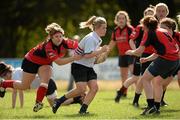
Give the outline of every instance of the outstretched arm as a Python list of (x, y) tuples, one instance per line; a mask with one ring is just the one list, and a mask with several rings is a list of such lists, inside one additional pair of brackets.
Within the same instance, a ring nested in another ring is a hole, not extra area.
[(143, 63), (150, 61), (152, 61), (158, 57), (159, 56), (155, 53), (154, 53), (149, 56), (144, 58), (140, 58), (140, 62)]
[(126, 55), (130, 55), (139, 56), (137, 57), (141, 56), (145, 49), (145, 47), (143, 46), (139, 46), (138, 48), (134, 50), (130, 50), (126, 51)]
[(79, 60), (83, 57), (80, 55), (75, 55), (70, 57), (64, 58), (57, 58), (54, 62), (59, 65), (63, 65), (73, 62), (75, 60)]

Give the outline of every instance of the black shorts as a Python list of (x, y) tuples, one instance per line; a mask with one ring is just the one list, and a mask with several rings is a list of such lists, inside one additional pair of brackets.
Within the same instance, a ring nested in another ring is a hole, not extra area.
[(133, 70), (133, 75), (138, 76), (142, 75), (141, 74), (141, 68), (140, 57), (135, 57), (134, 65)]
[[(173, 76), (176, 76), (177, 75), (179, 70), (180, 70), (180, 64), (179, 64), (178, 68), (176, 70), (173, 74)], [(178, 62), (180, 63), (180, 61)]]
[(38, 70), (40, 66), (43, 66), (38, 64), (37, 64), (30, 61), (25, 58), (24, 58), (22, 62), (22, 64), (21, 68), (22, 68), (24, 72), (35, 74), (38, 73)]
[(74, 63), (72, 63), (71, 68), (71, 73), (74, 78), (75, 82), (87, 82), (91, 80), (97, 80), (97, 74), (95, 72), (93, 68), (87, 67), (86, 66)]
[(57, 88), (56, 84), (54, 80), (50, 79), (48, 84), (48, 88), (47, 91), (46, 96), (53, 94), (57, 89)]
[[(136, 57), (135, 60), (133, 70), (133, 75), (138, 76), (143, 75), (143, 74), (148, 66), (150, 65), (152, 61), (146, 62), (142, 64), (140, 62), (140, 57)], [(148, 54), (144, 53), (143, 52), (142, 57), (147, 57), (151, 55), (152, 54)]]
[(132, 56), (127, 55), (123, 55), (121, 56), (120, 54), (119, 59), (119, 64), (117, 64), (121, 67), (127, 67), (132, 64), (133, 64), (134, 60), (134, 57)]
[(173, 75), (173, 74), (177, 69), (179, 65), (179, 60), (174, 61), (170, 61), (159, 57), (156, 59), (149, 65), (148, 70), (152, 75), (156, 77), (156, 76), (160, 75), (163, 79), (166, 79), (168, 77)]

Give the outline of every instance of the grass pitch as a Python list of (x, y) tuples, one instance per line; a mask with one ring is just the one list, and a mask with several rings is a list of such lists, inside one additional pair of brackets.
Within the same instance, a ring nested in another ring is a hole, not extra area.
[[(11, 91), (8, 91), (6, 95), (3, 99), (1, 97), (0, 100), (0, 119), (69, 119), (67, 120), (75, 119), (79, 120), (83, 119), (180, 119), (180, 102), (179, 104), (180, 96), (180, 92), (179, 88), (170, 86), (166, 93), (165, 100), (168, 102), (169, 106), (161, 108), (161, 113), (162, 114), (154, 116), (156, 115), (141, 116), (140, 114), (143, 110), (141, 108), (146, 106), (146, 102), (144, 94), (141, 97), (139, 102), (140, 104), (140, 108), (134, 108), (132, 105), (133, 95), (134, 97), (134, 92), (133, 88), (130, 88), (128, 92), (128, 97), (121, 100), (119, 104), (115, 103), (114, 101), (115, 93), (116, 89), (102, 89), (103, 85), (103, 84), (100, 85), (101, 89), (100, 90), (93, 101), (87, 110), (91, 113), (83, 116), (78, 114), (79, 108), (80, 110), (80, 105), (78, 104), (68, 105), (70, 106), (64, 106), (60, 107), (56, 114), (53, 114), (46, 99), (44, 99), (44, 108), (35, 114), (32, 109), (34, 105), (35, 97), (35, 90), (31, 90), (25, 91), (24, 97), (25, 97), (24, 107), (22, 108), (19, 107), (19, 101), (17, 98), (17, 104), (15, 109), (11, 109)], [(59, 97), (65, 93), (65, 87), (61, 87), (58, 92)], [(112, 85), (109, 83), (105, 85)], [(116, 87), (117, 83), (116, 85), (113, 87)]]

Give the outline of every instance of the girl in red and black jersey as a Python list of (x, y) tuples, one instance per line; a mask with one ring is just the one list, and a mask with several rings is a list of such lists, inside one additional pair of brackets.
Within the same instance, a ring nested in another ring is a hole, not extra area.
[[(155, 16), (154, 14), (155, 17), (158, 21), (159, 24), (162, 19), (167, 17), (169, 13), (169, 11), (168, 6), (164, 3), (158, 3), (157, 5), (156, 3), (155, 10)], [(164, 101), (164, 97), (166, 92), (166, 85), (164, 86), (163, 84), (163, 98), (162, 96), (161, 106), (165, 106), (168, 104)], [(170, 81), (169, 79), (168, 81)]]
[[(129, 68), (132, 72), (133, 64), (132, 66), (133, 61), (133, 57), (125, 54), (126, 51), (131, 49), (129, 43), (129, 37), (132, 32), (134, 28), (130, 25), (130, 20), (127, 12), (123, 11), (119, 11), (116, 15), (114, 21), (117, 26), (114, 30), (112, 34), (111, 40), (109, 44), (110, 49), (114, 49), (113, 48), (116, 44), (118, 49), (119, 55), (119, 63), (120, 71), (122, 82), (123, 84), (128, 77)], [(115, 99), (115, 102), (118, 102), (117, 97), (118, 99), (119, 93), (119, 89), (117, 92), (117, 95)], [(123, 94), (126, 96), (127, 92), (126, 90)]]
[[(142, 88), (143, 90), (142, 85), (142, 83), (138, 81), (140, 77), (144, 72), (147, 67), (148, 67), (151, 62), (150, 61), (146, 63), (142, 64), (141, 64), (139, 60), (140, 60), (140, 57), (135, 57), (134, 64), (133, 62), (134, 66), (133, 69), (132, 76), (127, 79), (123, 84), (119, 92), (118, 97), (116, 97), (116, 100), (118, 103), (121, 97), (124, 92), (125, 91), (126, 91), (128, 87), (134, 83), (138, 83), (136, 85), (136, 91), (135, 96), (133, 101), (133, 105), (137, 107), (139, 106), (138, 101), (141, 94)], [(130, 38), (129, 43), (132, 49), (136, 49), (140, 45), (143, 35), (143, 27), (141, 24), (137, 26), (134, 30), (130, 36)], [(154, 50), (152, 46), (150, 46), (146, 48), (141, 57), (146, 57), (150, 55), (154, 52)], [(144, 16), (150, 15), (154, 15), (154, 9), (150, 7), (148, 7), (144, 12)]]
[[(163, 18), (160, 23), (160, 27), (165, 29), (169, 31), (169, 32), (177, 43), (180, 48), (180, 33), (175, 31), (176, 30), (176, 26), (177, 26), (175, 21), (173, 19), (169, 18)], [(163, 93), (161, 101), (161, 106), (165, 106), (168, 104), (164, 101), (164, 97), (166, 89), (169, 84), (173, 79), (173, 76), (177, 75), (176, 74), (178, 75), (178, 83), (180, 86), (180, 72), (178, 72), (180, 67), (176, 70), (176, 72), (174, 73), (172, 77), (168, 77), (167, 80), (163, 81)], [(142, 91), (142, 89), (139, 85), (140, 82), (141, 84), (141, 81), (139, 81), (136, 88), (136, 91), (133, 103), (133, 105), (138, 105), (139, 97)], [(154, 59), (151, 58), (151, 56), (147, 57), (144, 57), (139, 60), (143, 63), (142, 64), (148, 63), (146, 62), (152, 62), (150, 61)], [(152, 83), (155, 83), (152, 85), (156, 86), (156, 80)], [(135, 103), (137, 104), (134, 104), (134, 102), (136, 102)], [(156, 87), (153, 88), (156, 89)]]
[[(162, 19), (160, 23), (160, 27), (165, 29), (169, 31), (169, 32), (172, 36), (176, 42), (179, 48), (180, 48), (180, 32), (177, 32), (176, 29), (177, 25), (176, 21), (170, 18), (165, 18), (163, 19)], [(178, 77), (178, 83), (180, 87), (180, 65), (179, 67), (175, 73), (173, 75), (174, 77), (177, 73)], [(166, 83), (168, 84), (165, 84), (165, 87), (167, 87), (167, 85), (170, 83)], [(171, 83), (172, 79), (172, 77), (170, 80)], [(180, 51), (179, 54), (180, 56)]]
[[(176, 41), (180, 49), (180, 32), (173, 32), (173, 37)], [(174, 75), (177, 75), (178, 77), (178, 84), (180, 88), (180, 65), (177, 71), (176, 71)], [(180, 56), (180, 51), (179, 53), (179, 58)]]
[(41, 109), (42, 109), (43, 105), (42, 101), (44, 97), (46, 94), (48, 86), (48, 83), (52, 75), (52, 62), (54, 62), (59, 65), (63, 65), (71, 62), (75, 60), (79, 60), (81, 57), (80, 55), (76, 55), (69, 57), (65, 58), (61, 58), (63, 57), (65, 53), (63, 52), (67, 49), (73, 49), (77, 48), (78, 44), (77, 42), (69, 40), (64, 40), (64, 30), (58, 24), (54, 23), (53, 23), (49, 25), (45, 29), (48, 34), (47, 40), (33, 48), (26, 54), (21, 67), (23, 69), (22, 78), (22, 82), (18, 82), (14, 80), (3, 81), (0, 83), (0, 87), (7, 88), (12, 88), (17, 89), (24, 90), (29, 88), (37, 73), (41, 80), (41, 81), (40, 85), (37, 91), (36, 102), (33, 111), (36, 112)]
[[(148, 106), (143, 112), (142, 115), (144, 115), (154, 113), (160, 113), (159, 108), (163, 90), (162, 88), (162, 84), (163, 80), (172, 75), (175, 71), (179, 65), (179, 59), (178, 52), (179, 50), (175, 41), (171, 36), (168, 31), (164, 29), (158, 28), (158, 22), (155, 17), (149, 16), (148, 16), (144, 18), (143, 17), (142, 22), (144, 30), (144, 33), (142, 41), (140, 45), (137, 49), (133, 50), (128, 50), (125, 54), (130, 55), (140, 56), (143, 52), (146, 46), (152, 45), (156, 51), (156, 54), (153, 55), (158, 57), (149, 65), (149, 66), (144, 73), (141, 79), (143, 83), (144, 90), (146, 95)], [(151, 81), (154, 77), (155, 79), (157, 84), (156, 85), (155, 98), (154, 100), (153, 94), (153, 90), (152, 86)]]

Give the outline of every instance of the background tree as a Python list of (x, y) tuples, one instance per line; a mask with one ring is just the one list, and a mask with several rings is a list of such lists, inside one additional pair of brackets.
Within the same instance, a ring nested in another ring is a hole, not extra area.
[[(28, 0), (30, 1), (24, 0), (2, 0), (0, 6), (0, 38), (1, 42), (0, 47), (0, 57), (4, 58), (7, 57), (13, 58), (18, 57), (23, 57), (27, 51), (38, 43), (44, 41), (46, 34), (44, 30), (45, 27), (52, 22), (56, 22), (62, 26), (65, 31), (65, 36), (70, 37), (76, 34), (80, 35), (82, 37), (89, 32), (89, 29), (83, 30), (79, 30), (79, 22), (86, 20), (93, 15), (102, 16), (106, 18), (108, 23), (108, 29), (106, 37), (102, 38), (104, 39), (103, 45), (104, 44), (108, 43), (110, 39), (111, 33), (114, 27), (114, 17), (118, 10), (126, 10), (129, 14), (132, 21), (131, 21), (134, 26), (138, 24), (138, 22), (142, 16), (143, 10), (150, 4), (154, 5), (159, 2), (163, 2), (167, 4), (170, 10), (170, 17), (175, 17), (176, 13), (179, 9), (180, 4), (179, 0), (155, 0), (157, 1), (151, 0)], [(111, 54), (111, 56), (116, 55), (115, 49)]]

